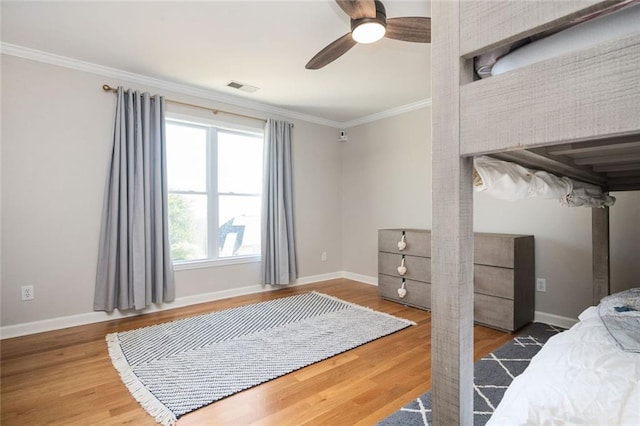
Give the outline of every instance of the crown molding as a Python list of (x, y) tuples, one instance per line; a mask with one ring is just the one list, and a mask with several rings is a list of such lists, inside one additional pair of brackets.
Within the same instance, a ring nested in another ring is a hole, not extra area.
[(42, 51), (8, 43), (0, 42), (0, 53), (13, 56), (76, 70), (111, 78), (127, 81), (131, 83), (154, 87), (179, 93), (198, 97), (239, 107), (246, 108), (262, 112), (305, 121), (339, 129), (342, 123), (330, 120), (277, 107), (232, 96), (213, 90), (191, 85), (173, 82), (117, 69)]
[(371, 115), (345, 122), (340, 122), (269, 105), (264, 103), (251, 101), (222, 93), (217, 91), (196, 86), (168, 81), (80, 60), (4, 42), (0, 42), (0, 53), (21, 58), (58, 66), (147, 86), (179, 93), (239, 107), (299, 120), (339, 129), (345, 129), (431, 106), (431, 99), (426, 99)]
[(426, 99), (422, 100), (384, 111), (363, 117), (342, 123), (342, 130), (360, 125), (369, 123), (390, 117), (406, 113), (412, 111), (432, 106), (432, 101), (430, 97)]

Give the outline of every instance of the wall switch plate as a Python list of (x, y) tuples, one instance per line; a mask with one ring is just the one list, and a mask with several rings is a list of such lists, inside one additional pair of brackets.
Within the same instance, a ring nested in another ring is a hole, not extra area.
[(321, 260), (324, 261), (328, 260), (327, 259), (327, 254), (326, 252), (322, 252), (321, 256)]
[(34, 286), (32, 285), (21, 286), (21, 300), (24, 301), (33, 300), (34, 298)]
[(536, 291), (542, 292), (546, 292), (546, 279), (542, 278), (536, 278)]

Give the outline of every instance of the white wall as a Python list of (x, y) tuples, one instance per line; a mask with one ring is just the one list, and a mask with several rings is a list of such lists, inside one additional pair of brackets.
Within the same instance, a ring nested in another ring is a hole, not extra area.
[[(111, 147), (114, 95), (102, 92), (102, 84), (131, 86), (130, 84), (87, 73), (4, 55), (2, 59), (1, 246), (1, 326), (6, 326), (91, 312), (103, 191)], [(431, 228), (431, 109), (426, 108), (348, 129), (348, 142), (337, 142), (337, 129), (297, 120), (293, 120), (296, 227), (300, 277), (309, 277), (346, 271), (374, 279), (377, 275), (377, 229), (400, 227)], [(591, 300), (591, 217), (589, 209), (560, 207), (555, 201), (532, 200), (511, 204), (479, 194), (475, 195), (475, 230), (536, 235), (536, 276), (547, 278), (548, 293), (536, 293), (536, 310), (574, 318)], [(640, 192), (615, 194), (619, 201), (611, 210), (611, 240), (612, 289), (616, 291), (640, 285)], [(177, 298), (182, 298), (258, 285), (259, 263), (176, 271)], [(206, 100), (135, 85), (139, 89), (164, 94), (167, 98), (254, 115), (263, 115)], [(36, 300), (20, 303), (20, 285), (35, 285)], [(327, 252), (327, 262), (321, 262), (321, 252)]]
[(344, 271), (377, 278), (377, 230), (383, 228), (431, 228), (431, 175), (430, 171), (431, 157), (430, 141), (431, 127), (430, 107), (415, 111), (348, 129), (348, 141), (342, 144), (343, 184), (342, 199), (343, 213), (342, 222)]
[[(104, 186), (110, 156), (115, 96), (100, 89), (102, 84), (121, 85), (161, 94), (171, 99), (261, 116), (265, 114), (164, 91), (109, 79), (96, 75), (10, 56), (2, 55), (2, 208), (1, 325), (5, 326), (92, 312), (97, 252)], [(300, 277), (306, 277), (341, 271), (340, 219), (341, 215), (340, 187), (342, 179), (336, 129), (297, 120), (290, 120), (295, 126), (293, 131), (294, 191)], [(259, 262), (176, 272), (176, 298), (259, 285)], [(35, 301), (20, 302), (20, 286), (35, 285)], [(327, 262), (321, 262), (321, 251), (328, 252)]]
[[(536, 311), (574, 318), (585, 308), (592, 304), (591, 210), (586, 208), (567, 208), (552, 200), (526, 200), (513, 203), (496, 199), (484, 194), (476, 194), (474, 198), (474, 227), (476, 231), (533, 234), (535, 238), (536, 276), (547, 279), (547, 289), (546, 293), (536, 292)], [(611, 291), (619, 291), (640, 285), (640, 264), (638, 260), (640, 249), (640, 229), (637, 224), (640, 216), (640, 192), (614, 194), (619, 200), (610, 210), (611, 270)]]
[(610, 237), (613, 242), (610, 253), (611, 273), (611, 292), (618, 292), (633, 287), (640, 287), (640, 191), (624, 192), (612, 193), (617, 199), (616, 204), (610, 210)]
[[(406, 227), (431, 228), (431, 146), (430, 107), (347, 130), (349, 139), (343, 146), (343, 234), (344, 270), (374, 278), (377, 274), (377, 230), (381, 228)], [(583, 208), (566, 208), (551, 200), (530, 200), (514, 203), (498, 200), (484, 194), (476, 194), (474, 198), (474, 229), (479, 232), (530, 234), (535, 235), (536, 276), (547, 279), (547, 293), (536, 293), (536, 311), (574, 318), (587, 306), (591, 305), (591, 210)], [(617, 291), (640, 285), (640, 192), (614, 194), (619, 202), (610, 210), (611, 226), (611, 241), (612, 290)]]

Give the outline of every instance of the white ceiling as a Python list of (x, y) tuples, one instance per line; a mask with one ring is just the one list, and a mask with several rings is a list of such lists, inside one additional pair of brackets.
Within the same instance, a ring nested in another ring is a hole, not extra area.
[[(63, 56), (150, 77), (219, 92), (227, 97), (231, 95), (252, 101), (340, 123), (344, 123), (425, 100), (430, 97), (430, 45), (384, 39), (372, 45), (358, 45), (334, 62), (322, 69), (313, 71), (303, 68), (309, 59), (325, 46), (349, 31), (349, 19), (333, 0), (168, 2), (164, 1), (119, 2), (7, 1), (2, 0), (2, 42)], [(386, 0), (387, 17), (430, 16), (429, 3), (425, 0)], [(261, 88), (256, 93), (250, 94), (225, 87), (231, 79)]]

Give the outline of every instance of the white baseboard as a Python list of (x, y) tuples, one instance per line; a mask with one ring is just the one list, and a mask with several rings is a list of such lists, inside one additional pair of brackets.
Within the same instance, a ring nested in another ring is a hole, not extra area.
[(344, 272), (339, 271), (331, 273), (322, 274), (298, 278), (293, 285), (297, 286), (298, 285), (303, 285), (313, 283), (330, 280), (335, 279), (344, 278)]
[[(268, 291), (277, 290), (279, 287), (256, 285), (181, 297), (172, 302), (161, 305), (153, 305), (142, 311), (123, 313), (117, 310), (112, 313), (100, 312), (91, 312), (31, 322), (0, 327), (0, 339), (4, 339), (89, 324), (113, 320), (167, 310), (233, 297)], [(340, 278), (347, 278), (359, 281), (359, 279), (345, 276), (345, 272), (339, 271), (337, 272), (317, 275), (298, 278), (292, 286), (297, 286)]]
[[(275, 290), (279, 289), (272, 286), (253, 285), (243, 287), (177, 298), (174, 302), (168, 303), (161, 306), (154, 305), (142, 311), (127, 313), (116, 311), (112, 313), (100, 312), (92, 312), (0, 327), (0, 339), (4, 339), (94, 323), (113, 320), (167, 310), (233, 297)], [(346, 271), (338, 271), (332, 273), (322, 274), (298, 278), (292, 286), (298, 286), (335, 279), (343, 278), (371, 285), (378, 285), (378, 278)], [(534, 321), (541, 322), (565, 328), (569, 328), (578, 322), (577, 319), (536, 311), (534, 317)]]
[(378, 286), (378, 281), (377, 277), (372, 277), (360, 274), (353, 273), (345, 271), (344, 272), (343, 270), (342, 275), (343, 278), (352, 280), (367, 284)]
[(119, 319), (179, 308), (196, 304), (237, 296), (273, 290), (270, 286), (253, 285), (244, 287), (177, 298), (172, 302), (159, 305), (153, 305), (141, 311), (129, 312), (125, 312), (115, 311), (111, 313), (103, 312), (91, 312), (13, 325), (0, 327), (0, 339), (4, 339), (71, 327)]
[(576, 319), (543, 312), (535, 311), (534, 314), (534, 322), (540, 322), (564, 328), (569, 328), (576, 324), (579, 321)]

